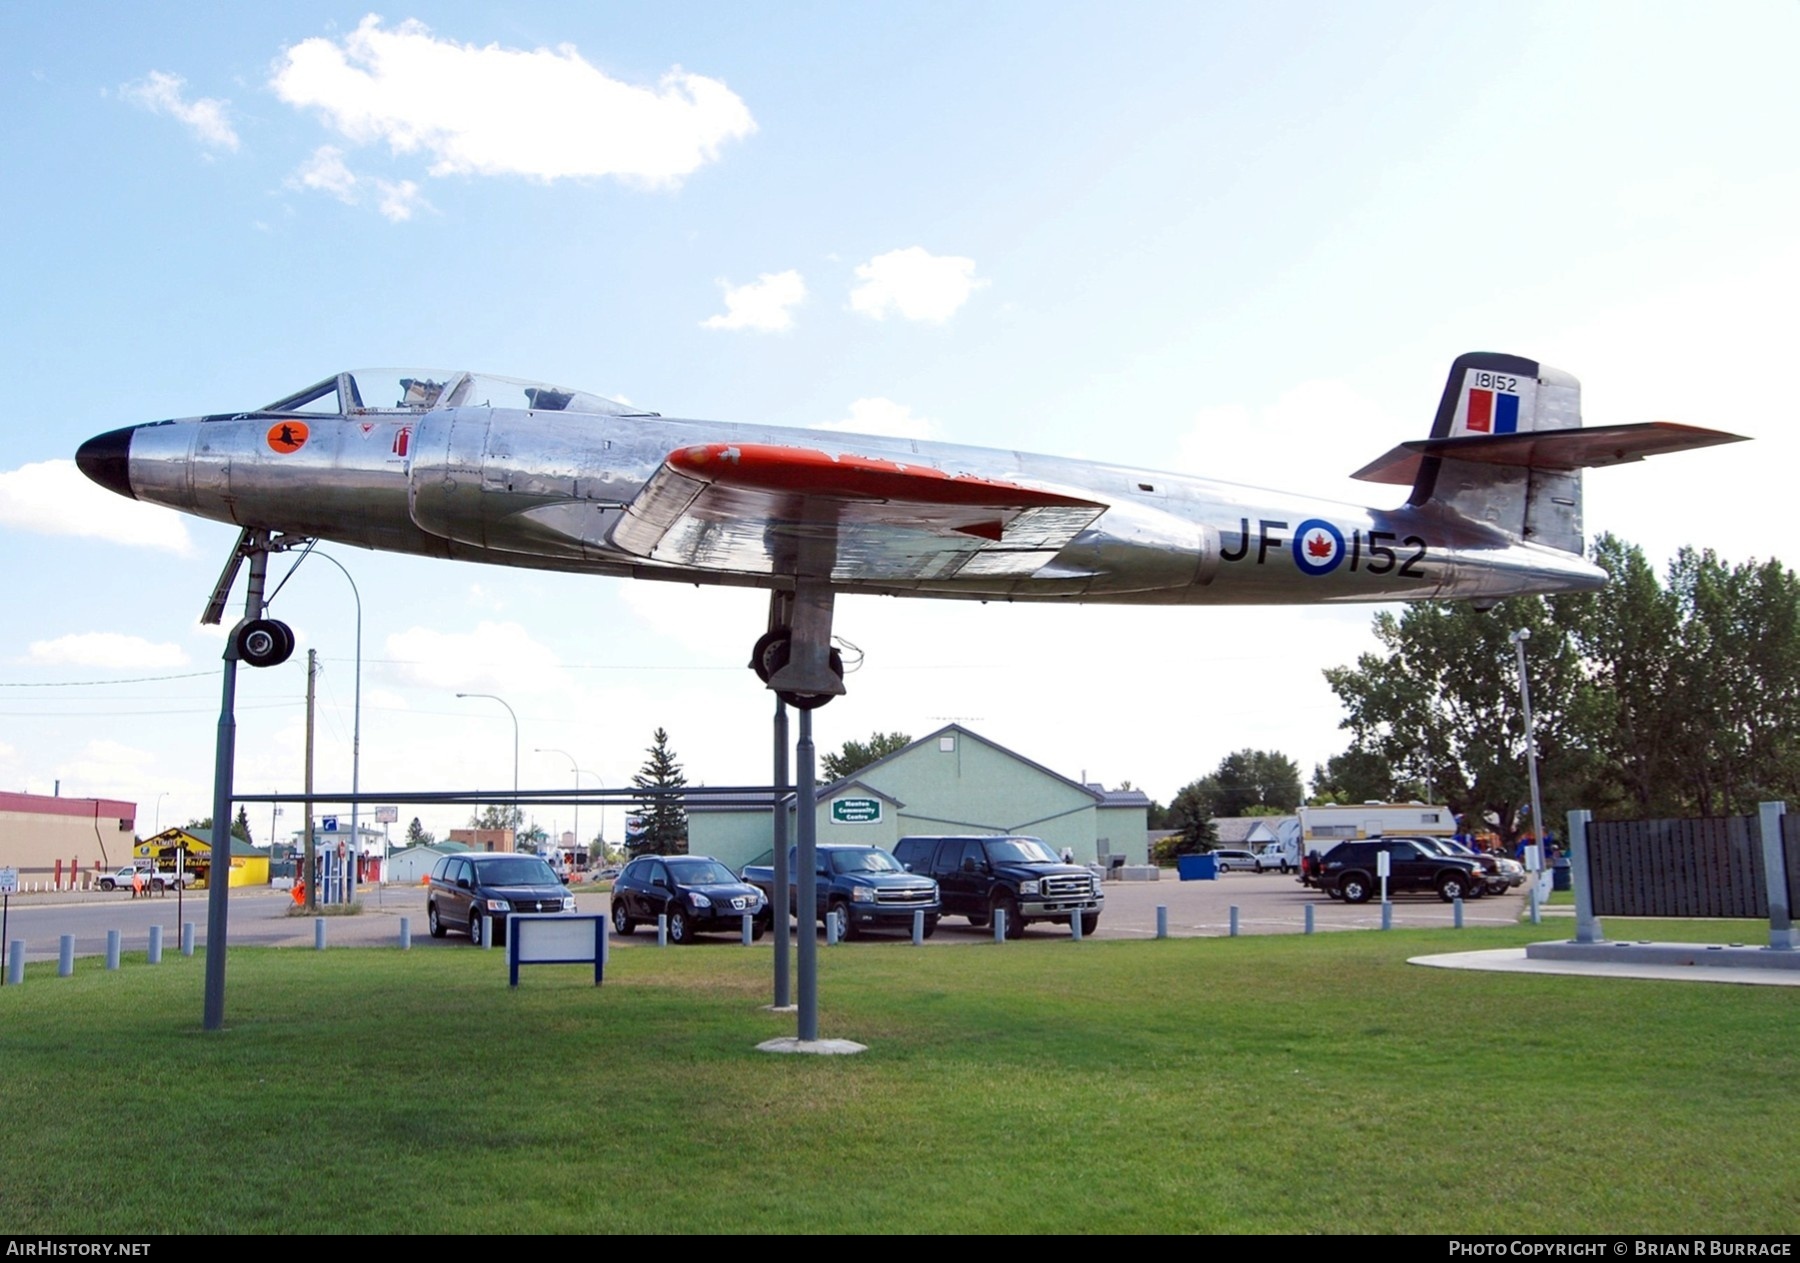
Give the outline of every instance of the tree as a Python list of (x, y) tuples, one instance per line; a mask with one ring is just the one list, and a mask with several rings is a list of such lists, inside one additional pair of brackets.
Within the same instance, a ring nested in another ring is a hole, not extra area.
[(252, 843), (253, 839), (251, 835), (247, 809), (244, 804), (240, 804), (231, 831), (233, 836), (248, 843)]
[(849, 777), (876, 761), (909, 745), (913, 738), (901, 732), (874, 732), (866, 743), (848, 739), (839, 751), (825, 756), (821, 770), (824, 781), (828, 783)]
[(409, 824), (404, 835), (404, 845), (409, 846), (427, 846), (436, 841), (435, 834), (424, 829), (420, 817), (414, 817)]
[(1194, 781), (1175, 794), (1166, 814), (1166, 827), (1179, 830), (1179, 837), (1166, 851), (1176, 856), (1200, 853), (1213, 849), (1218, 843), (1217, 830), (1212, 820), (1211, 798), (1202, 781)]
[(1389, 802), (1415, 796), (1410, 790), (1403, 793), (1396, 785), (1393, 769), (1386, 757), (1379, 752), (1354, 746), (1315, 768), (1312, 777), (1313, 796), (1310, 801), (1314, 805), (1350, 805), (1374, 801)]
[(481, 830), (513, 830), (516, 839), (523, 829), (525, 818), (523, 810), (515, 805), (505, 805), (489, 804), (471, 814), (469, 822), (471, 828)]
[(1515, 650), (1509, 638), (1516, 628), (1529, 628), (1530, 684), (1545, 802), (1551, 820), (1574, 801), (1589, 772), (1587, 682), (1577, 649), (1540, 598), (1517, 598), (1488, 614), (1464, 605), (1413, 604), (1398, 617), (1388, 611), (1375, 615), (1374, 630), (1388, 654), (1363, 654), (1354, 668), (1327, 668), (1325, 678), (1348, 710), (1342, 725), (1352, 731), (1356, 747), (1386, 758), (1398, 782), (1419, 781), (1427, 798), (1442, 798), (1458, 816), (1493, 821), (1507, 845), (1515, 840), (1529, 796)]
[(1245, 748), (1225, 757), (1213, 774), (1195, 783), (1207, 798), (1210, 815), (1229, 818), (1250, 815), (1257, 808), (1269, 809), (1257, 814), (1284, 814), (1298, 808), (1303, 796), (1298, 765), (1281, 753)]
[(645, 854), (681, 854), (686, 852), (687, 819), (681, 796), (667, 792), (685, 787), (687, 782), (680, 765), (669, 746), (666, 731), (659, 727), (654, 732), (652, 745), (646, 749), (647, 757), (639, 772), (633, 776), (633, 785), (641, 790), (662, 791), (649, 798), (641, 814), (642, 830), (628, 841), (628, 850), (633, 857)]

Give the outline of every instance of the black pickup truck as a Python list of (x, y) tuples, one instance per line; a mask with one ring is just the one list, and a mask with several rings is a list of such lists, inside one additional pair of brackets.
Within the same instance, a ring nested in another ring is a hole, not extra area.
[[(836, 918), (839, 939), (859, 938), (865, 929), (880, 928), (910, 932), (915, 911), (924, 911), (924, 932), (928, 937), (935, 931), (940, 910), (939, 891), (936, 882), (907, 873), (892, 855), (878, 847), (824, 844), (817, 845), (817, 919), (821, 924), (828, 916)], [(767, 894), (771, 910), (783, 903), (776, 897), (773, 866), (749, 865), (742, 870), (742, 879)], [(797, 888), (797, 848), (789, 848), (790, 892)], [(786, 904), (792, 909), (798, 901), (792, 894)]]
[(895, 857), (912, 873), (933, 878), (940, 888), (944, 913), (966, 916), (972, 926), (987, 926), (996, 911), (1005, 911), (1007, 938), (1019, 938), (1030, 921), (1046, 921), (1067, 924), (1078, 915), (1083, 934), (1093, 933), (1105, 904), (1100, 879), (1087, 869), (1063, 862), (1038, 838), (1019, 836), (978, 836), (958, 837), (914, 836), (897, 841)]

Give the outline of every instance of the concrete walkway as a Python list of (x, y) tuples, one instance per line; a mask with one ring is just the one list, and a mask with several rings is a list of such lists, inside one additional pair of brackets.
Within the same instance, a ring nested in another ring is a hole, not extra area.
[(1792, 987), (1800, 986), (1800, 969), (1778, 969), (1721, 965), (1673, 965), (1595, 960), (1591, 961), (1528, 959), (1526, 949), (1516, 948), (1429, 955), (1410, 958), (1409, 963), (1437, 968), (1539, 974)]

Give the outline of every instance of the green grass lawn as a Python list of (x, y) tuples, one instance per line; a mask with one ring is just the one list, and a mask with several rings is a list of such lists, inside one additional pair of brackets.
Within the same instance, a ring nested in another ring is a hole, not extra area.
[[(85, 959), (70, 980), (33, 965), (23, 987), (0, 989), (0, 1102), (10, 1137), (0, 1153), (0, 1220), (10, 1232), (1256, 1232), (1792, 1232), (1800, 1138), (1800, 1051), (1793, 1036), (1800, 993), (1788, 989), (1454, 972), (1408, 966), (1408, 954), (1524, 944), (1557, 928), (953, 947), (863, 944), (821, 953), (821, 1031), (872, 1045), (857, 1058), (781, 1057), (752, 1052), (757, 1041), (794, 1032), (792, 1015), (767, 1014), (769, 950), (726, 945), (617, 951), (606, 986), (594, 990), (579, 968), (538, 968), (510, 992), (501, 953), (453, 950), (234, 951), (225, 1033), (201, 1034), (201, 958), (109, 972)], [(1637, 922), (1630, 936), (1676, 937)]]

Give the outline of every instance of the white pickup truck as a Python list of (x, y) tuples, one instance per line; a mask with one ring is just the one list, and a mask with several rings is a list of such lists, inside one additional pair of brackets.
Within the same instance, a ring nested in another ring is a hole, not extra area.
[(112, 873), (102, 875), (97, 883), (101, 890), (110, 891), (117, 889), (133, 889), (135, 879), (141, 876), (145, 889), (156, 892), (191, 884), (193, 880), (192, 874), (167, 873), (125, 866)]

